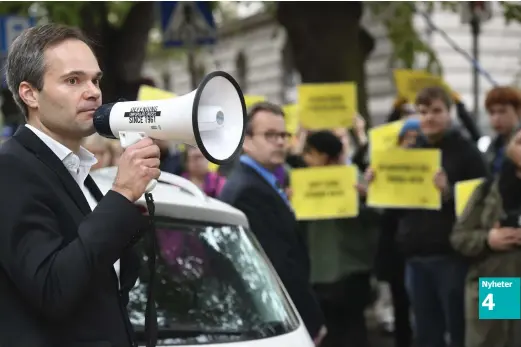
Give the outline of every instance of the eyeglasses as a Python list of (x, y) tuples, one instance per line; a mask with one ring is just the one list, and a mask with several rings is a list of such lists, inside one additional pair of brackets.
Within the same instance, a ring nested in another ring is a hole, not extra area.
[(285, 141), (289, 140), (292, 136), (292, 134), (288, 132), (281, 132), (267, 131), (269, 132), (251, 134), (251, 136), (258, 135), (264, 136), (265, 139), (269, 142), (276, 142), (278, 138), (280, 138), (284, 141)]

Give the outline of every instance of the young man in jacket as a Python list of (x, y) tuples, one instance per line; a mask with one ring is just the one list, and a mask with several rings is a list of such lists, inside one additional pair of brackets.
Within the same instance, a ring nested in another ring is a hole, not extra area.
[[(455, 182), (487, 176), (487, 168), (484, 159), (475, 144), (465, 137), (457, 130), (453, 128), (450, 114), (451, 102), (450, 96), (442, 89), (437, 87), (431, 87), (420, 91), (416, 99), (416, 106), (420, 115), (420, 125), (423, 136), (418, 139), (416, 148), (435, 148), (441, 150), (442, 158), (441, 169), (433, 179), (442, 196), (442, 210), (428, 210), (416, 209), (403, 211), (399, 219), (397, 238), (399, 247), (406, 257), (409, 279), (412, 305), (416, 323), (417, 347), (442, 347), (449, 346), (464, 347), (464, 285), (467, 268), (465, 263), (456, 253), (451, 246), (449, 238), (456, 220), (454, 204), (454, 186)], [(444, 339), (448, 332), (450, 344)]]

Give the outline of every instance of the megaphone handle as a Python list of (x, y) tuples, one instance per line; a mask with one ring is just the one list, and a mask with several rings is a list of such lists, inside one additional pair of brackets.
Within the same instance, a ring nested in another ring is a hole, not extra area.
[[(147, 137), (145, 133), (141, 132), (132, 132), (120, 131), (119, 133), (119, 137), (120, 143), (123, 149), (125, 149), (134, 144)], [(154, 190), (157, 184), (157, 180), (154, 179), (149, 182), (146, 188), (145, 193), (149, 193)]]

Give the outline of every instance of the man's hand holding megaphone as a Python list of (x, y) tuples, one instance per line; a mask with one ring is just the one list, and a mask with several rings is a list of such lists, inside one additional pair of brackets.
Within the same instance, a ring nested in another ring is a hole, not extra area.
[(148, 184), (153, 180), (159, 178), (161, 171), (159, 170), (160, 162), (160, 149), (151, 138), (145, 138), (125, 149), (119, 161), (118, 170), (112, 189), (127, 198), (129, 201), (134, 202), (140, 198), (145, 192)]
[[(243, 142), (247, 113), (243, 94), (237, 82), (228, 73), (221, 71), (215, 71), (204, 77), (197, 89), (185, 95), (169, 99), (138, 101), (124, 101), (102, 105), (95, 111), (93, 119), (95, 130), (102, 136), (113, 139), (119, 139), (123, 149), (132, 147), (144, 138), (182, 143), (198, 147), (208, 161), (218, 165), (222, 165), (232, 162), (236, 156), (240, 154)], [(154, 189), (156, 181), (152, 179), (144, 192), (150, 192)], [(142, 174), (141, 179), (148, 177), (140, 170), (136, 175)], [(149, 159), (144, 156), (138, 159)], [(136, 188), (134, 193), (140, 190)]]

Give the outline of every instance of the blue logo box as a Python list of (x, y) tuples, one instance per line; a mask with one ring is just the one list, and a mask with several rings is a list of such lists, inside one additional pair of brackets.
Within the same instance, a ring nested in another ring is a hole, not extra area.
[(479, 278), (479, 319), (521, 319), (521, 279), (518, 277), (490, 277), (486, 278)]

